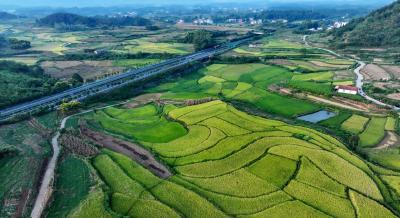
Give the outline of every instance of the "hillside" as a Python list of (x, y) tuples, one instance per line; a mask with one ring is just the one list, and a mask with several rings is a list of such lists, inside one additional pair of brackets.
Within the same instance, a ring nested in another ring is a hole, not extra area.
[(18, 18), (18, 16), (16, 15), (5, 12), (1, 12), (0, 10), (0, 20), (9, 20)]
[(150, 21), (144, 18), (140, 17), (126, 17), (128, 16), (120, 17), (107, 17), (103, 16), (89, 17), (68, 13), (55, 13), (38, 20), (37, 23), (42, 26), (47, 26), (54, 27), (62, 25), (69, 26), (83, 26), (90, 27), (113, 26), (144, 26), (152, 24)]
[(333, 34), (335, 36), (335, 40), (338, 45), (353, 46), (383, 46), (400, 45), (400, 1), (397, 1), (390, 5), (373, 12), (366, 17), (354, 20), (346, 26), (335, 31)]

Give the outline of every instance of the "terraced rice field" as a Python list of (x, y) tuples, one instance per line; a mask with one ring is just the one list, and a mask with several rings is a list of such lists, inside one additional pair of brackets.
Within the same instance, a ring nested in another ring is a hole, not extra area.
[(148, 105), (144, 107), (127, 110), (116, 108), (109, 108), (105, 110), (94, 113), (92, 119), (96, 120), (102, 128), (106, 129), (108, 132), (122, 135), (129, 138), (132, 138), (138, 141), (153, 142), (162, 142), (171, 140), (186, 134), (186, 129), (177, 122), (170, 122), (163, 116), (163, 111), (161, 111), (154, 105)]
[[(293, 73), (284, 68), (260, 64), (247, 64), (231, 65), (215, 64), (199, 71), (199, 73), (186, 76), (177, 81), (170, 82), (149, 90), (149, 92), (160, 93), (164, 93), (162, 98), (167, 99), (188, 99), (210, 97), (221, 97), (230, 100), (242, 101), (251, 104), (260, 109), (268, 112), (277, 114), (288, 117), (296, 117), (300, 115), (307, 114), (318, 111), (320, 107), (313, 103), (298, 99), (286, 96), (282, 96), (272, 92), (268, 91), (268, 87), (273, 84), (286, 84), (293, 78)], [(291, 104), (294, 107), (286, 107)]]
[[(388, 197), (382, 186), (382, 182), (366, 163), (353, 154), (340, 142), (328, 135), (303, 127), (291, 125), (278, 121), (261, 118), (244, 113), (221, 101), (213, 101), (204, 104), (174, 109), (167, 113), (168, 122), (178, 121), (188, 129), (187, 134), (160, 142), (142, 142), (142, 145), (151, 150), (174, 171), (175, 175), (166, 180), (162, 180), (125, 156), (106, 150), (93, 160), (93, 164), (100, 176), (107, 186), (109, 208), (117, 214), (132, 217), (383, 217), (395, 217), (393, 213), (382, 204)], [(105, 198), (101, 193), (94, 193), (73, 213), (73, 217), (94, 216), (109, 216), (100, 203)], [(109, 114), (135, 126), (140, 125), (131, 114), (130, 109), (113, 110)], [(158, 131), (151, 136), (158, 139)], [(148, 113), (149, 107), (142, 113)]]
[(388, 117), (386, 122), (385, 129), (385, 130), (390, 131), (395, 131), (397, 129), (397, 125), (398, 121), (397, 122), (396, 118), (392, 117)]
[(369, 120), (369, 118), (363, 116), (357, 115), (353, 115), (341, 125), (341, 128), (346, 131), (356, 134), (358, 134), (362, 132), (365, 128)]
[(369, 147), (374, 146), (381, 142), (385, 135), (385, 127), (387, 118), (385, 117), (373, 117), (369, 123), (368, 124), (365, 130), (360, 136), (360, 145), (363, 147)]

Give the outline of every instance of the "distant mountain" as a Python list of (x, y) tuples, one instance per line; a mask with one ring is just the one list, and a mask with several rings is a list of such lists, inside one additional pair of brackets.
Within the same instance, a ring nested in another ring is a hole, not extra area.
[(19, 17), (16, 15), (5, 12), (1, 12), (0, 10), (0, 20), (7, 20), (16, 19)]
[(132, 17), (125, 16), (117, 17), (98, 16), (94, 17), (88, 17), (70, 13), (55, 13), (38, 20), (37, 23), (42, 26), (56, 27), (57, 25), (74, 26), (98, 27), (107, 26), (146, 26), (151, 24), (151, 21), (147, 19), (138, 16)]
[(395, 45), (400, 46), (400, 1), (396, 1), (388, 6), (375, 11), (365, 17), (354, 20), (344, 27), (336, 30), (333, 33), (335, 40), (336, 44), (342, 46), (393, 46)]

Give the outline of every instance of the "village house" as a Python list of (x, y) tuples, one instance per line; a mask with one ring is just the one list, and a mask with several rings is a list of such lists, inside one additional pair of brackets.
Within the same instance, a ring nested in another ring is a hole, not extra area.
[(348, 94), (355, 95), (359, 92), (358, 91), (357, 87), (351, 86), (339, 85), (335, 87), (336, 91), (339, 93)]

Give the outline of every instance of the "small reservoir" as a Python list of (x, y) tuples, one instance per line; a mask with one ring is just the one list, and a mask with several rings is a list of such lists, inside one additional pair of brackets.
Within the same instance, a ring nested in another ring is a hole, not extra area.
[(303, 121), (305, 121), (313, 123), (318, 123), (318, 122), (326, 120), (333, 117), (337, 115), (336, 113), (330, 111), (324, 110), (322, 110), (315, 113), (311, 114), (310, 114), (296, 118)]

